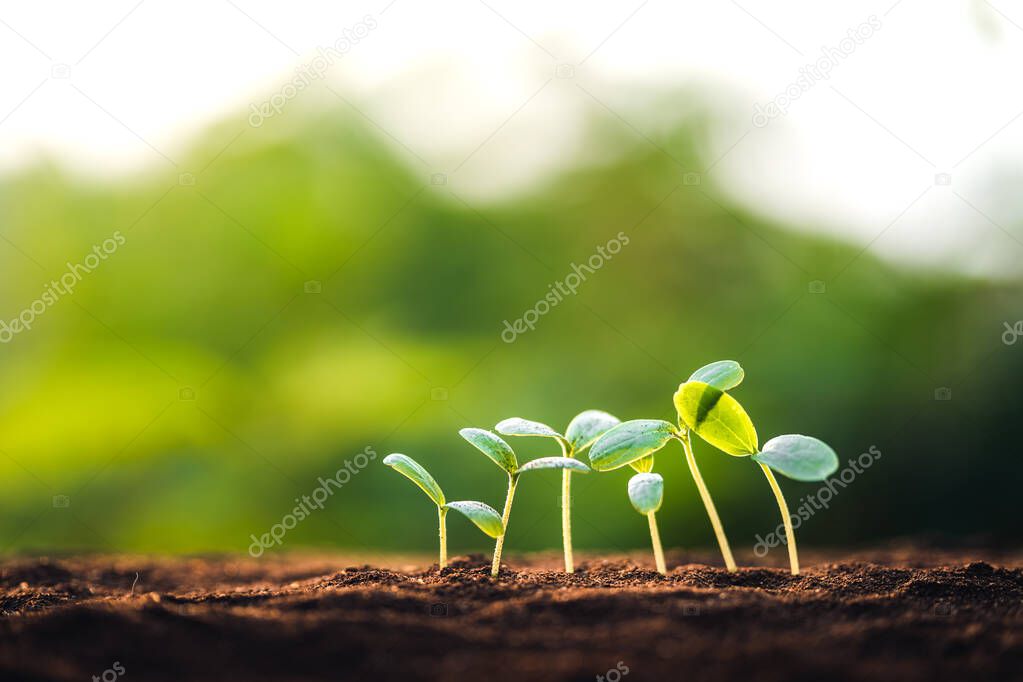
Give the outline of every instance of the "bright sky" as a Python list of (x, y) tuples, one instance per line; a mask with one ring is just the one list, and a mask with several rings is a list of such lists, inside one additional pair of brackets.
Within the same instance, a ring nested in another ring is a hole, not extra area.
[[(618, 120), (626, 131), (655, 145), (684, 113), (650, 109), (650, 95), (695, 86), (720, 92), (718, 120), (706, 157), (716, 160), (704, 176), (759, 211), (805, 228), (849, 237), (887, 256), (985, 276), (1023, 273), (1023, 197), (1018, 190), (1023, 133), (1023, 7), (1006, 0), (894, 0), (835, 3), (748, 0), (716, 3), (639, 0), (600, 3), (487, 0), (345, 2), (236, 0), (112, 0), (103, 2), (34, 2), (0, 5), (0, 166), (8, 172), (46, 156), (91, 176), (115, 176), (149, 166), (171, 166), (183, 145), (209, 122), (240, 113), (280, 92), (299, 67), (313, 65), (317, 50), (347, 36), (361, 36), (314, 87), (300, 93), (282, 109), (344, 96), (422, 173), (446, 172), (452, 185), (480, 196), (498, 196), (542, 180), (577, 151), (581, 120), (596, 109)], [(783, 112), (753, 124), (753, 113), (790, 87), (796, 95)]]

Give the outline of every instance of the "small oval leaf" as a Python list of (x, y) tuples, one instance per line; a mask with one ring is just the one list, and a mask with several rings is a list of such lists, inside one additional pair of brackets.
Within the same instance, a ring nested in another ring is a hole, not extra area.
[(682, 384), (674, 396), (674, 402), (680, 418), (686, 426), (711, 445), (733, 456), (746, 456), (758, 452), (758, 438), (754, 427), (748, 415), (739, 403), (728, 394), (703, 382), (690, 381)]
[(628, 484), (628, 494), (633, 507), (643, 515), (660, 510), (663, 498), (663, 479), (659, 474), (649, 473), (639, 473), (632, 477)]
[(819, 439), (802, 435), (783, 435), (772, 439), (764, 444), (762, 451), (751, 458), (794, 480), (811, 482), (824, 480), (838, 469), (839, 463), (837, 455), (833, 449)]
[(399, 453), (391, 453), (382, 460), (384, 464), (391, 467), (411, 480), (426, 493), (437, 506), (443, 506), (445, 502), (445, 497), (440, 487), (427, 470), (410, 457)]
[(518, 467), (518, 462), (513, 450), (503, 439), (489, 431), (477, 428), (463, 428), (459, 432), (462, 437), (478, 449), (508, 473), (514, 473)]
[(690, 381), (703, 382), (720, 390), (725, 391), (740, 385), (744, 378), (744, 371), (738, 362), (730, 360), (722, 360), (707, 365), (695, 371), (688, 380)]
[(464, 515), (486, 534), (493, 538), (497, 538), (504, 534), (504, 527), (501, 517), (495, 509), (481, 502), (475, 501), (454, 501), (444, 505), (445, 508), (454, 509)]
[(597, 471), (607, 471), (620, 468), (660, 450), (676, 434), (676, 428), (671, 423), (661, 420), (629, 420), (610, 429), (594, 443), (589, 452), (589, 457), (592, 468)]
[(502, 435), (513, 436), (537, 436), (557, 438), (563, 438), (560, 434), (547, 425), (539, 422), (513, 417), (501, 421), (495, 426), (495, 430)]
[(586, 464), (573, 458), (565, 457), (543, 457), (528, 462), (519, 469), (518, 473), (535, 470), (550, 469), (565, 469), (588, 474), (591, 470)]
[(591, 445), (608, 430), (621, 423), (618, 418), (606, 412), (598, 410), (586, 410), (572, 419), (565, 432), (565, 436), (575, 452), (581, 452)]

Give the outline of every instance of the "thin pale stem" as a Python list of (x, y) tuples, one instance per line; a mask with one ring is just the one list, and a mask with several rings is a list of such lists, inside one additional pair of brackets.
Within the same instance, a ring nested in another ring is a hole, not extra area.
[(736, 571), (737, 567), (721, 522), (711, 497), (697, 466), (689, 434), (687, 432), (678, 436), (685, 450), (686, 458), (692, 476), (697, 486), (711, 523), (728, 571), (732, 572)]
[(785, 499), (774, 475), (770, 468), (763, 464), (759, 464), (764, 473), (774, 493), (784, 524), (786, 535), (786, 542), (790, 561), (791, 575), (798, 575), (800, 571), (795, 536), (791, 521), (791, 517)]
[(512, 504), (517, 483), (517, 475), (513, 474), (509, 474), (509, 484), (502, 516), (502, 521), (504, 529), (504, 533), (496, 539), (495, 549), (494, 550), (491, 575), (496, 578), (499, 572), (503, 547), (509, 521)]
[(655, 512), (651, 511), (647, 515), (657, 570), (661, 575), (666, 575), (666, 566), (662, 547), (656, 520)]
[(438, 507), (439, 527), (439, 568), (442, 569), (446, 567), (447, 563), (447, 549), (446, 526), (446, 516), (447, 510), (442, 507)]
[[(562, 526), (565, 573), (574, 573), (574, 561), (572, 545), (571, 520), (571, 471), (563, 468), (562, 475), (562, 493), (561, 497), (562, 513)], [(563, 440), (559, 439), (564, 457), (574, 457), (573, 453)]]

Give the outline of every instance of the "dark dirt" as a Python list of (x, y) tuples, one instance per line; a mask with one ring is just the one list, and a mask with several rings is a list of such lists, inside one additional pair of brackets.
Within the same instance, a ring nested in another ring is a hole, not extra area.
[(696, 561), (714, 561), (711, 555), (669, 554), (670, 576), (657, 576), (645, 555), (584, 558), (576, 575), (559, 574), (556, 555), (514, 558), (498, 583), (490, 581), (484, 557), (457, 558), (444, 572), (377, 558), (392, 568), (373, 568), (336, 557), (285, 556), (258, 560), (223, 557), (162, 559), (100, 556), (7, 559), (0, 564), (0, 680), (114, 680), (151, 680), (531, 680), (634, 682), (642, 680), (928, 680), (1023, 680), (1023, 558), (1019, 554), (906, 548), (853, 554), (805, 554), (803, 574), (795, 578), (780, 568), (744, 568), (735, 574)]

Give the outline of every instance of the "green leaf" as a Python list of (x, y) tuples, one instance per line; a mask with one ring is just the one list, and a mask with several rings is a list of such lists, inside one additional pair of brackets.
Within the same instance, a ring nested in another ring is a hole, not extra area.
[(440, 487), (427, 470), (410, 457), (399, 453), (393, 453), (383, 459), (384, 464), (391, 467), (411, 480), (426, 493), (437, 506), (443, 506), (445, 502), (445, 497)]
[(610, 429), (594, 443), (589, 452), (589, 458), (593, 469), (599, 471), (607, 471), (619, 468), (654, 453), (663, 447), (676, 433), (676, 427), (668, 422), (660, 420), (629, 420)]
[(648, 473), (652, 472), (655, 463), (653, 455), (648, 455), (628, 464), (630, 467), (639, 473)]
[(508, 473), (514, 473), (518, 467), (517, 459), (511, 447), (500, 437), (486, 430), (477, 428), (463, 428), (459, 432), (462, 437), (478, 449)]
[(592, 470), (584, 463), (571, 457), (543, 457), (528, 462), (519, 469), (518, 473), (535, 470), (548, 469), (565, 469), (583, 473), (588, 473)]
[(744, 378), (744, 371), (737, 361), (724, 360), (709, 364), (695, 371), (688, 380), (690, 381), (703, 382), (720, 390), (725, 391), (740, 385)]
[(503, 420), (495, 426), (495, 430), (502, 435), (515, 436), (537, 436), (557, 438), (562, 438), (562, 435), (555, 431), (548, 425), (538, 422), (515, 417)]
[(504, 534), (504, 527), (501, 517), (495, 509), (481, 502), (475, 501), (453, 501), (443, 506), (448, 509), (454, 509), (464, 515), (486, 534), (493, 538), (497, 538)]
[(660, 510), (663, 498), (663, 479), (659, 474), (649, 473), (639, 473), (632, 477), (628, 484), (628, 494), (633, 507), (640, 513), (645, 515)]
[(748, 415), (739, 403), (728, 394), (703, 382), (690, 381), (682, 384), (674, 396), (674, 402), (680, 418), (687, 426), (704, 440), (715, 447), (733, 456), (746, 456), (758, 452), (758, 438), (754, 427)]
[(766, 465), (779, 473), (798, 481), (820, 481), (825, 479), (838, 469), (839, 463), (837, 455), (831, 447), (816, 438), (800, 435), (783, 435), (772, 439), (764, 444), (762, 452), (753, 455), (752, 460)]
[(576, 416), (569, 424), (565, 432), (565, 436), (575, 452), (581, 452), (591, 445), (601, 436), (609, 430), (620, 423), (619, 419), (606, 412), (598, 410), (587, 410)]

